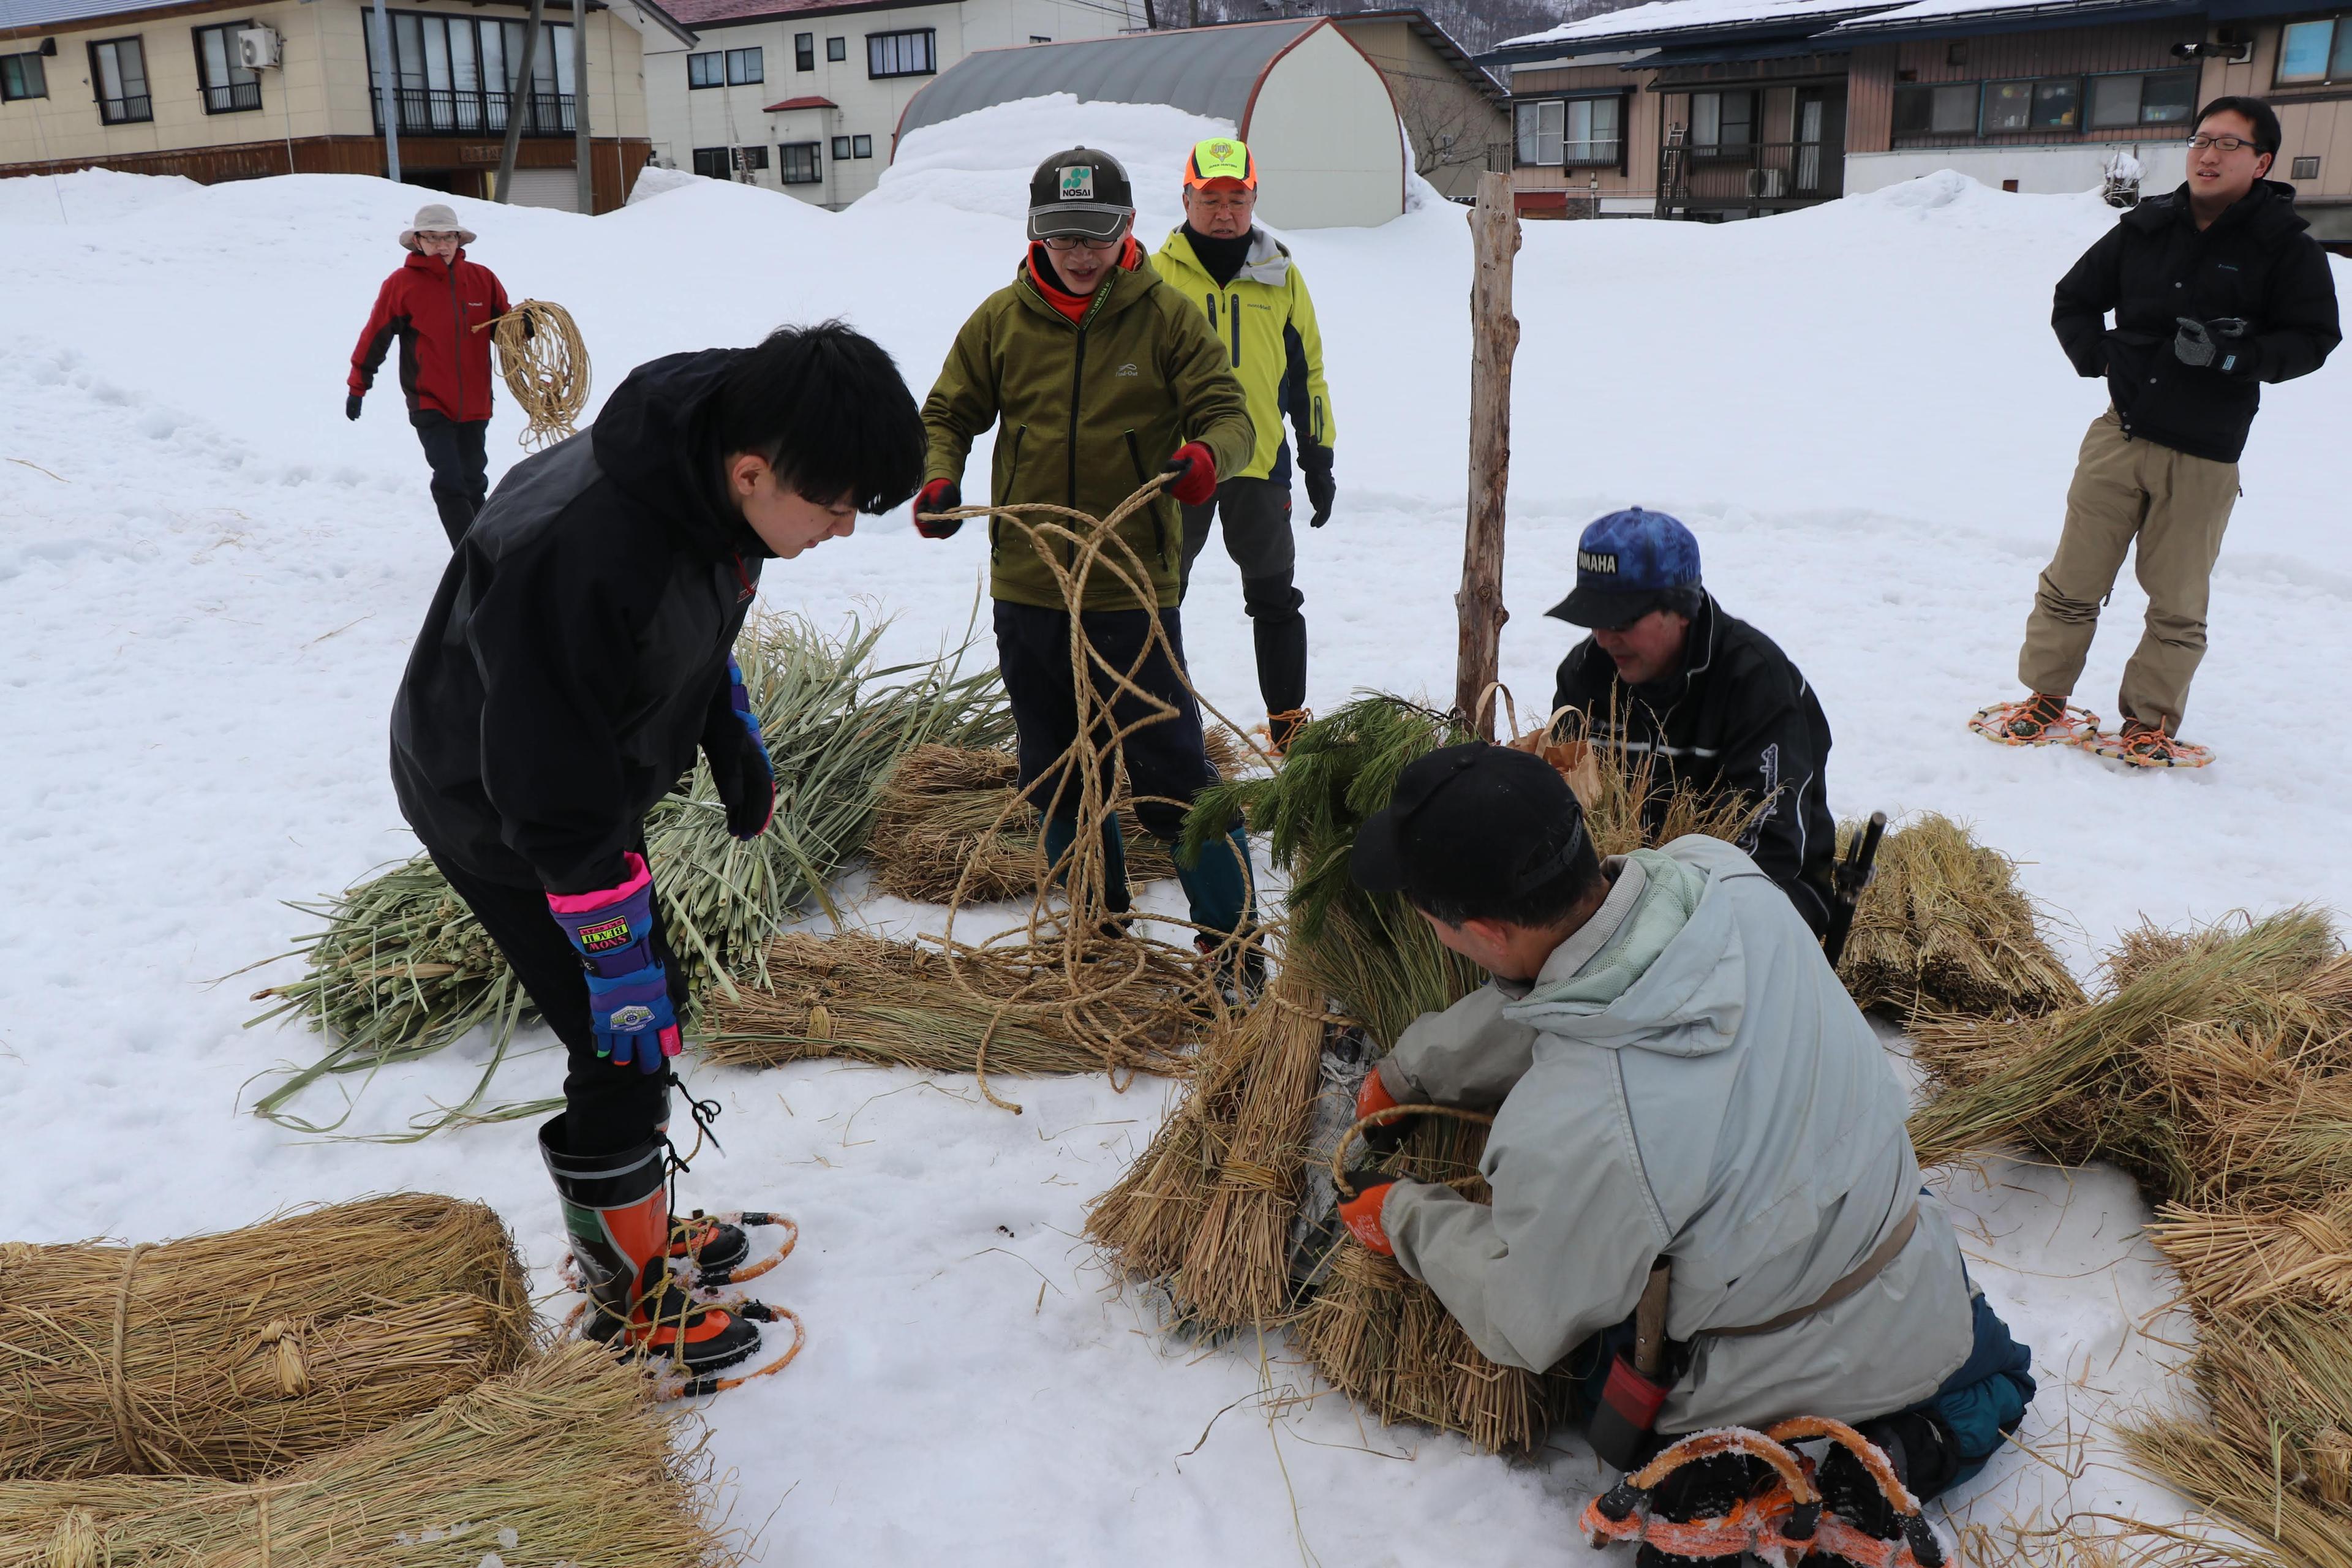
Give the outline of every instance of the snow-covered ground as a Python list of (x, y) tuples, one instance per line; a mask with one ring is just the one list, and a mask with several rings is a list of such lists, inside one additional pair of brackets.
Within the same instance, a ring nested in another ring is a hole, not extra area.
[[(253, 1079), (316, 1047), (299, 1032), (243, 1029), (250, 991), (290, 964), (221, 981), (309, 929), (281, 900), (320, 896), (410, 850), (383, 774), (383, 718), (407, 646), (446, 556), (415, 440), (386, 392), (354, 426), (341, 418), (345, 356), (420, 192), (359, 178), (297, 177), (219, 186), (85, 175), (0, 183), (9, 271), (0, 304), (0, 836), (12, 876), (0, 999), (0, 1237), (162, 1237), (245, 1223), (286, 1204), (414, 1186), (484, 1198), (506, 1215), (550, 1289), (561, 1233), (525, 1129), (488, 1126), (411, 1147), (303, 1142), (240, 1112)], [(2051, 282), (2114, 216), (2091, 199), (2004, 195), (1944, 177), (1763, 224), (1530, 226), (1517, 268), (1518, 353), (1504, 668), (1524, 711), (1541, 706), (1573, 633), (1539, 614), (1570, 585), (1576, 531), (1598, 511), (1633, 502), (1676, 511), (1699, 532), (1715, 591), (1780, 639), (1817, 683), (1836, 731), (1836, 807), (1950, 811), (2019, 858), (2084, 967), (2121, 927), (2334, 898), (2352, 863), (2328, 798), (2352, 747), (2299, 701), (2347, 668), (2352, 568), (2340, 494), (2352, 382), (2340, 365), (2270, 394), (2215, 590), (2213, 641), (2189, 727), (2222, 755), (2203, 773), (2126, 774), (2084, 756), (1993, 749), (1961, 730), (1969, 710), (2013, 689), (2013, 649), (2097, 387), (2073, 378), (2045, 327)], [(723, 1396), (708, 1413), (740, 1524), (769, 1563), (1580, 1563), (1571, 1517), (1596, 1478), (1575, 1445), (1513, 1466), (1431, 1433), (1369, 1427), (1274, 1342), (1210, 1353), (1165, 1342), (1078, 1239), (1082, 1208), (1147, 1141), (1169, 1098), (1162, 1083), (1020, 1082), (1021, 1118), (985, 1107), (964, 1080), (820, 1063), (776, 1073), (694, 1072), (726, 1105), (726, 1159), (697, 1162), (694, 1201), (792, 1212), (804, 1240), (764, 1288), (808, 1321), (810, 1349), (784, 1376)], [(1147, 149), (1190, 134), (1072, 107), (961, 148), (935, 147), (847, 214), (699, 181), (600, 218), (457, 203), (511, 293), (566, 303), (592, 345), (601, 394), (642, 359), (838, 313), (889, 345), (919, 393), (969, 309), (1012, 273), (1020, 247), (1010, 189), (1038, 155), (1082, 138)], [(1300, 545), (1319, 707), (1360, 688), (1448, 689), (1465, 452), (1467, 235), (1459, 210), (1428, 203), (1382, 228), (1288, 236), (1319, 303), (1339, 419), (1339, 514)], [(2096, 1462), (2112, 1410), (2165, 1395), (2168, 1286), (2136, 1234), (2142, 1209), (2120, 1176), (1996, 1165), (1956, 1182), (1978, 1277), (2036, 1351), (2045, 1384), (2026, 1439), (1955, 1505), (1962, 1520), (1995, 1525), (2094, 1510), (2178, 1519), (2180, 1504)], [(826, 619), (866, 606), (896, 614), (892, 650), (920, 653), (962, 635), (982, 552), (917, 538), (902, 512), (768, 575), (763, 599)], [(1186, 627), (1202, 688), (1237, 718), (1256, 707), (1251, 650), (1232, 565), (1208, 553)], [(427, 1100), (461, 1097), (478, 1057), (463, 1049), (373, 1082), (353, 1127), (390, 1129)], [(2142, 605), (2125, 581), (2083, 689), (2105, 711)], [(1172, 220), (1177, 152), (1136, 167), (1150, 224)], [(556, 1057), (511, 1062), (508, 1096), (549, 1092)], [(869, 900), (873, 924), (936, 931), (937, 911)], [(491, 429), (494, 471), (521, 456), (510, 407)]]

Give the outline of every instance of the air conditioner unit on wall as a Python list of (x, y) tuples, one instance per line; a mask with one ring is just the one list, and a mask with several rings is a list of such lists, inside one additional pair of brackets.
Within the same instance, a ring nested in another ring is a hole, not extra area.
[(276, 68), (280, 65), (280, 37), (274, 29), (265, 26), (242, 29), (237, 34), (239, 62), (247, 69)]
[(1747, 171), (1748, 195), (1752, 198), (1776, 199), (1785, 195), (1787, 171), (1777, 168), (1765, 168)]

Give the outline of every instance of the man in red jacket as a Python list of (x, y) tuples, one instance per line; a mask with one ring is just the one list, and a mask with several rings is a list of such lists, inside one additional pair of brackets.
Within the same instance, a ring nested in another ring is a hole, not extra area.
[(392, 342), (399, 342), (399, 382), (432, 471), (431, 493), (453, 550), (463, 537), (488, 494), (485, 434), (492, 402), (489, 324), (509, 309), (507, 295), (494, 273), (466, 258), (464, 247), (476, 239), (448, 205), (430, 203), (399, 237), (411, 255), (384, 282), (352, 355), (345, 415), (353, 421)]

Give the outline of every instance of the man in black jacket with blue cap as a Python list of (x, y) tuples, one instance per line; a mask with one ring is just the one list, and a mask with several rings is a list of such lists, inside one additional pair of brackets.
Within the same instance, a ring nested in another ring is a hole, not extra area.
[[(1582, 712), (1593, 741), (1605, 748), (1657, 759), (1659, 784), (1684, 783), (1707, 795), (1745, 796), (1763, 809), (1738, 842), (1819, 935), (1829, 923), (1836, 831), (1826, 798), (1825, 766), (1832, 738), (1822, 708), (1804, 677), (1769, 637), (1722, 610), (1702, 584), (1698, 544), (1687, 527), (1667, 514), (1634, 508), (1604, 516), (1587, 527), (1579, 542), (1577, 588), (1548, 615), (1591, 630), (1559, 665), (1552, 707)], [(1653, 810), (1662, 819), (1667, 789), (1652, 795)]]

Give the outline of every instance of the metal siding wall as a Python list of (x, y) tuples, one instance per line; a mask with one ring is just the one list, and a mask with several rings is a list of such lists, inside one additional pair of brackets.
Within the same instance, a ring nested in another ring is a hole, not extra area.
[(1326, 26), (1312, 32), (1271, 67), (1259, 89), (1245, 134), (1263, 154), (1262, 210), (1267, 223), (1277, 227), (1371, 226), (1401, 214), (1405, 169), (1402, 138), (1389, 88), (1378, 68), (1335, 27)]
[[(1965, 39), (1907, 39), (1895, 42), (1893, 68), (1901, 85), (2003, 80), (2175, 68), (2181, 64), (2170, 54), (2172, 44), (2202, 40), (2205, 29), (2200, 22), (2160, 22), (1969, 37)], [(2074, 136), (2055, 135), (2046, 129), (1939, 141), (1951, 145), (2042, 144), (2078, 139), (2085, 142), (2178, 140), (2183, 135), (2178, 124), (2080, 130)], [(1891, 103), (1895, 82), (1888, 83), (1888, 137), (1869, 151), (1891, 147)], [(1956, 65), (1948, 59), (1953, 44), (1966, 45), (1965, 61)]]
[(1622, 96), (1626, 155), (1622, 173), (1616, 167), (1520, 166), (1516, 164), (1516, 114), (1512, 116), (1508, 134), (1514, 149), (1513, 180), (1516, 190), (1591, 193), (1597, 174), (1599, 193), (1603, 198), (1654, 198), (1661, 132), (1661, 94), (1644, 90), (1653, 73), (1623, 70), (1613, 65), (1514, 72), (1511, 83), (1516, 99), (1539, 98), (1560, 93), (1615, 92)]
[(1878, 152), (1890, 150), (1893, 92), (1897, 49), (1894, 44), (1879, 43), (1860, 46), (1852, 54), (1848, 78), (1847, 146), (1848, 152)]

